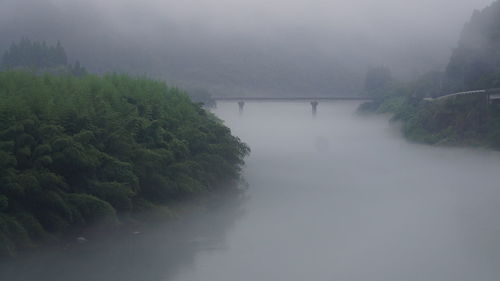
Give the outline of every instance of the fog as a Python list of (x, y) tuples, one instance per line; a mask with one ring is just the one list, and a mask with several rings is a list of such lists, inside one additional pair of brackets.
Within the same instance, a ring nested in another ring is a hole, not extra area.
[[(103, 281), (248, 281), (252, 280), (377, 281), (497, 281), (500, 274), (499, 218), (500, 196), (498, 181), (499, 153), (477, 149), (435, 147), (411, 143), (402, 138), (398, 124), (389, 122), (390, 116), (361, 116), (356, 113), (358, 102), (320, 102), (316, 117), (311, 114), (311, 104), (304, 102), (247, 102), (242, 113), (236, 103), (222, 102), (213, 110), (252, 150), (243, 171), (248, 188), (240, 200), (220, 203), (206, 211), (183, 216), (178, 220), (143, 228), (139, 233), (111, 233), (79, 245), (24, 254), (20, 258), (0, 263), (0, 280)], [(430, 0), (412, 1), (390, 0), (255, 0), (251, 1), (225, 0), (143, 1), (119, 0), (0, 0), (0, 51), (6, 50), (11, 42), (25, 38), (50, 42), (62, 41), (72, 61), (78, 60), (93, 73), (118, 72), (153, 76), (186, 89), (203, 89), (215, 95), (291, 96), (356, 95), (361, 91), (365, 72), (374, 66), (388, 66), (397, 79), (410, 80), (430, 70), (444, 70), (461, 31), (475, 9), (485, 8), (493, 0)]]
[(259, 95), (295, 93), (320, 94), (355, 94), (359, 92), (364, 74), (369, 67), (384, 65), (391, 67), (396, 77), (403, 79), (411, 79), (429, 70), (443, 69), (447, 64), (452, 50), (457, 44), (460, 32), (474, 10), (484, 8), (492, 0), (472, 0), (456, 1), (450, 0), (400, 1), (396, 0), (314, 1), (292, 0), (249, 1), (211, 0), (164, 1), (156, 0), (137, 1), (111, 0), (106, 1), (24, 0), (1, 0), (0, 5), (0, 50), (5, 49), (12, 41), (25, 37), (52, 42), (60, 39), (74, 60), (78, 59), (91, 70), (99, 72), (114, 71), (153, 75), (185, 88), (204, 88), (217, 95)]
[(220, 103), (215, 112), (240, 137), (252, 147), (252, 154), (247, 160), (244, 175), (248, 185), (244, 201), (224, 204), (207, 213), (186, 218), (177, 222), (145, 229), (141, 235), (110, 236), (102, 241), (90, 241), (79, 248), (38, 255), (0, 265), (0, 279), (12, 281), (23, 280), (190, 281), (311, 280), (438, 281), (496, 281), (500, 275), (500, 248), (497, 242), (500, 232), (497, 215), (500, 210), (500, 192), (498, 182), (499, 153), (472, 149), (433, 147), (409, 143), (402, 138), (397, 124), (391, 124), (386, 116), (360, 116), (355, 113), (357, 102), (319, 103), (317, 116), (313, 118), (309, 103), (292, 102), (260, 103), (248, 102), (240, 115), (236, 103)]

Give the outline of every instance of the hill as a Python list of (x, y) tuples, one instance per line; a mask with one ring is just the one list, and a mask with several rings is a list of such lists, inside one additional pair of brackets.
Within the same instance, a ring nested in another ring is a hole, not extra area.
[(496, 1), (488, 7), (481, 11), (475, 11), (468, 23), (466, 23), (463, 30), (457, 47), (454, 51), (446, 70), (447, 77), (449, 78), (449, 91), (469, 90), (500, 87), (500, 1)]
[(76, 77), (69, 75), (35, 74), (31, 72), (7, 71), (0, 74), (0, 255), (14, 255), (17, 249), (29, 248), (51, 241), (56, 241), (65, 235), (94, 225), (113, 226), (120, 223), (120, 219), (153, 209), (158, 205), (166, 206), (208, 192), (233, 190), (238, 182), (243, 158), (250, 150), (212, 115), (190, 100), (186, 94), (179, 90), (149, 79), (117, 75)]

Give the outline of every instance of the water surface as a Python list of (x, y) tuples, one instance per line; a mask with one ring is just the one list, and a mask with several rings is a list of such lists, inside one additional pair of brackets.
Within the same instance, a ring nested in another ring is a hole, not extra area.
[(389, 123), (387, 116), (362, 117), (355, 114), (357, 103), (349, 102), (320, 103), (317, 117), (312, 119), (310, 106), (306, 103), (247, 103), (240, 117), (235, 103), (220, 104), (216, 112), (237, 135), (250, 144), (252, 151), (244, 174), (249, 184), (249, 199), (245, 206), (246, 213), (229, 231), (224, 250), (198, 253), (193, 265), (173, 279), (177, 281), (211, 280), (215, 281), (244, 280), (276, 280), (409, 281), (418, 280), (435, 281), (500, 280), (500, 154), (491, 152), (459, 148), (440, 148), (409, 143), (402, 138), (397, 128)]
[(51, 253), (5, 264), (0, 269), (0, 280), (133, 281), (340, 281), (499, 281), (500, 274), (500, 154), (492, 152), (472, 149), (433, 147), (409, 143), (402, 138), (397, 128), (389, 123), (387, 116), (359, 116), (355, 114), (356, 102), (320, 103), (317, 116), (313, 118), (309, 104), (299, 102), (261, 103), (246, 103), (244, 113), (239, 115), (237, 103), (220, 103), (214, 111), (237, 135), (252, 147), (244, 172), (248, 187), (246, 199), (240, 206), (223, 206), (214, 211), (173, 224), (158, 227), (142, 235), (96, 242), (68, 253)]

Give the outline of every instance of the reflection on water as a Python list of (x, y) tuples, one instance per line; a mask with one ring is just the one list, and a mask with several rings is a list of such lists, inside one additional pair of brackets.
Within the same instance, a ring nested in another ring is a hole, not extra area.
[(352, 102), (320, 103), (313, 119), (310, 103), (269, 103), (247, 102), (241, 114), (238, 103), (220, 103), (214, 112), (241, 138), (251, 146), (252, 152), (245, 168), (245, 178), (249, 185), (246, 201), (240, 207), (222, 207), (215, 211), (156, 228), (141, 235), (109, 239), (69, 253), (51, 253), (25, 261), (8, 264), (0, 268), (0, 280), (131, 281), (296, 281), (366, 281), (498, 281), (500, 277), (500, 184), (500, 155), (494, 152), (457, 148), (441, 148), (408, 143), (384, 116), (361, 117), (354, 114), (357, 104)]
[(197, 253), (224, 250), (225, 246), (226, 233), (243, 213), (240, 203), (241, 199), (232, 198), (233, 202), (223, 201), (217, 202), (218, 206), (212, 206), (206, 211), (190, 215), (185, 214), (183, 218), (171, 223), (159, 225), (141, 230), (140, 234), (124, 233), (114, 235), (96, 240), (91, 239), (87, 244), (76, 246), (67, 250), (58, 250), (34, 255), (0, 265), (0, 280), (17, 281), (132, 281), (152, 281), (169, 280), (178, 272), (186, 267), (191, 267)]

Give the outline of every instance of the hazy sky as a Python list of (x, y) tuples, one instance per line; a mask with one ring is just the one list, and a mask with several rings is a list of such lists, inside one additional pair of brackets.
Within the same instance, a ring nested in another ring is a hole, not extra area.
[(83, 1), (52, 0), (62, 11), (87, 5), (92, 1), (111, 22), (128, 26), (146, 23), (155, 24), (165, 20), (181, 24), (200, 24), (208, 29), (231, 32), (246, 32), (265, 33), (282, 29), (302, 28), (320, 31), (336, 30), (350, 33), (354, 31), (361, 32), (365, 35), (382, 31), (397, 35), (409, 31), (416, 31), (422, 34), (438, 32), (452, 26), (461, 25), (472, 13), (473, 9), (482, 9), (493, 0), (426, 0), (414, 1), (392, 0), (288, 0), (187, 0), (179, 1), (151, 0), (135, 1), (131, 0)]
[[(101, 21), (112, 26), (115, 31), (127, 34), (161, 32), (165, 25), (196, 28), (216, 37), (222, 37), (230, 35), (243, 36), (268, 41), (279, 40), (296, 32), (308, 40), (312, 40), (315, 47), (328, 53), (335, 48), (355, 49), (375, 48), (375, 51), (404, 52), (411, 47), (432, 49), (441, 53), (455, 46), (460, 31), (463, 25), (470, 17), (474, 9), (482, 9), (493, 0), (422, 0), (416, 1), (394, 0), (235, 0), (184, 0), (180, 1), (162, 0), (108, 0), (104, 1), (90, 0), (46, 0), (53, 3), (52, 12), (62, 14), (71, 14), (77, 11), (85, 12), (92, 11), (97, 23)], [(30, 16), (39, 11), (35, 6), (44, 5), (43, 1), (13, 0), (0, 0), (0, 7), (5, 13), (4, 17), (19, 18)], [(353, 46), (353, 43), (364, 44), (364, 46)], [(414, 45), (420, 41), (420, 46)]]
[[(359, 50), (360, 54), (365, 52), (373, 58), (372, 52), (381, 52), (381, 57), (386, 58), (387, 53), (396, 55), (410, 51), (414, 48), (421, 52), (434, 51), (441, 55), (454, 47), (463, 24), (468, 20), (474, 9), (482, 9), (493, 0), (425, 0), (415, 1), (393, 0), (227, 0), (185, 0), (181, 1), (149, 0), (138, 1), (130, 0), (83, 1), (51, 0), (63, 13), (92, 3), (99, 8), (100, 14), (95, 16), (103, 18), (117, 30), (125, 33), (134, 32), (160, 32), (166, 24), (201, 29), (212, 36), (219, 37), (233, 35), (259, 39), (263, 43), (280, 40), (284, 37), (296, 35), (307, 40), (312, 40), (311, 44), (319, 51), (335, 54), (335, 49), (342, 51)], [(364, 46), (353, 46), (353, 44), (364, 44)]]
[[(261, 77), (256, 77), (254, 84), (259, 84), (273, 73), (281, 73), (309, 65), (288, 80), (297, 81), (297, 76), (319, 76), (310, 70), (317, 67), (320, 74), (332, 64), (344, 74), (336, 74), (338, 80), (352, 72), (362, 78), (368, 67), (382, 65), (391, 67), (395, 75), (406, 79), (413, 78), (429, 70), (442, 69), (446, 66), (452, 50), (457, 44), (461, 30), (475, 9), (483, 9), (494, 0), (307, 0), (184, 0), (180, 1), (162, 0), (44, 0), (0, 0), (0, 34), (10, 33), (0, 45), (3, 49), (10, 41), (25, 37), (50, 41), (61, 40), (72, 57), (80, 58), (90, 68), (97, 64), (105, 64), (108, 71), (126, 63), (128, 71), (142, 65), (156, 65), (155, 69), (170, 68), (164, 72), (170, 77), (180, 76), (209, 81), (220, 80), (227, 81), (258, 74), (259, 70), (267, 70)], [(214, 77), (205, 77), (212, 71)], [(234, 73), (246, 68), (241, 74)], [(273, 80), (284, 80), (278, 76)], [(308, 81), (314, 85), (319, 81)], [(226, 79), (225, 75), (233, 76)]]

